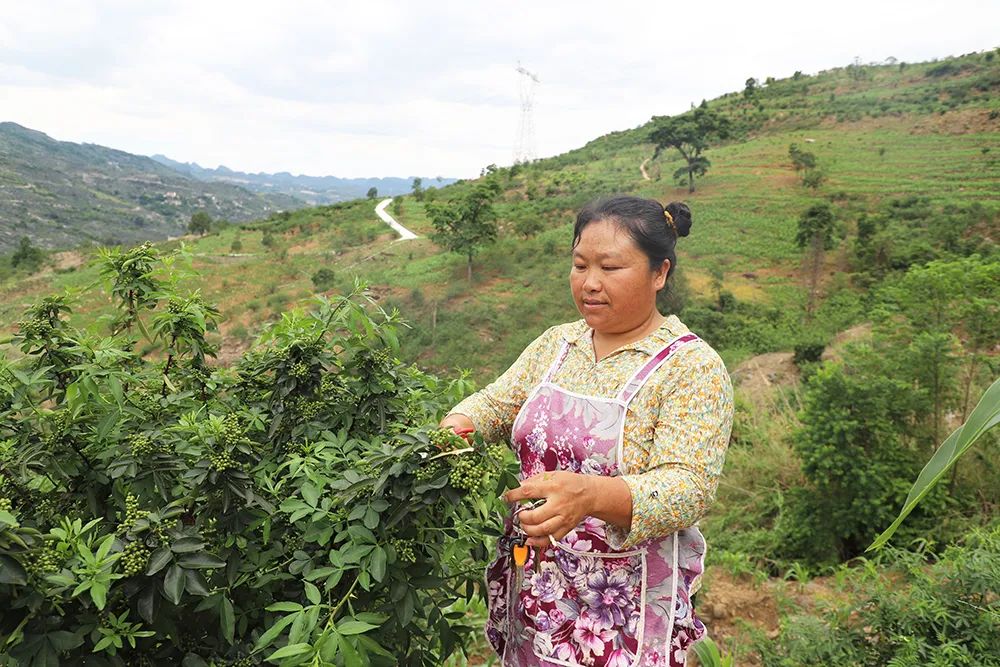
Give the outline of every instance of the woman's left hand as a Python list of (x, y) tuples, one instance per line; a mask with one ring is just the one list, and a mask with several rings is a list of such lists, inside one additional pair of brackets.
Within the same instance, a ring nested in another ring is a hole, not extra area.
[(537, 508), (518, 512), (518, 518), (522, 529), (529, 538), (526, 544), (536, 547), (548, 547), (551, 539), (559, 540), (576, 528), (583, 519), (591, 513), (594, 487), (594, 476), (562, 471), (550, 471), (537, 474), (522, 481), (519, 487), (507, 491), (502, 497), (506, 502), (513, 503), (523, 500), (545, 499), (545, 503)]

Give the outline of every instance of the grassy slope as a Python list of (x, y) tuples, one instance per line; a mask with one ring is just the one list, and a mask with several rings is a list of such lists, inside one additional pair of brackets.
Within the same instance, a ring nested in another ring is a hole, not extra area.
[[(857, 215), (890, 198), (913, 194), (926, 195), (934, 206), (960, 206), (979, 201), (996, 208), (1000, 201), (998, 150), (983, 150), (1000, 144), (1000, 121), (989, 114), (999, 108), (1000, 60), (976, 55), (945, 61), (951, 71), (936, 77), (927, 73), (943, 63), (835, 70), (812, 77), (774, 82), (749, 101), (734, 93), (711, 102), (747, 128), (741, 139), (706, 152), (714, 164), (693, 195), (667, 178), (681, 163), (670, 151), (647, 167), (654, 180), (643, 180), (638, 165), (652, 153), (647, 126), (608, 135), (566, 154), (538, 162), (507, 178), (500, 216), (509, 233), (477, 259), (474, 283), (465, 283), (463, 258), (443, 253), (427, 238), (401, 243), (373, 216), (373, 202), (362, 201), (295, 212), (278, 239), (288, 254), (261, 246), (261, 231), (230, 229), (187, 243), (204, 278), (190, 281), (223, 307), (228, 350), (233, 350), (262, 324), (315, 292), (309, 276), (324, 265), (335, 272), (341, 290), (357, 275), (371, 283), (389, 304), (398, 305), (414, 326), (406, 354), (437, 371), (470, 366), (480, 382), (500, 372), (533, 337), (550, 324), (577, 317), (564, 284), (571, 225), (575, 209), (592, 197), (618, 191), (666, 200), (686, 199), (695, 211), (694, 233), (679, 244), (679, 262), (696, 297), (708, 296), (710, 270), (717, 266), (725, 271), (725, 286), (739, 298), (793, 309), (801, 303), (800, 252), (793, 242), (798, 214), (820, 198), (833, 200), (848, 231)], [(0, 322), (10, 327), (23, 307), (39, 294), (93, 284), (96, 269), (84, 267), (75, 272), (42, 276), (5, 285), (0, 292)], [(788, 161), (788, 145), (793, 142), (815, 153), (828, 179), (816, 192), (803, 188)], [(430, 229), (421, 204), (405, 197), (399, 219), (423, 236)], [(92, 323), (106, 305), (98, 294), (87, 291), (78, 307), (78, 321)], [(543, 231), (527, 241), (512, 233), (512, 222), (532, 215), (545, 221)], [(831, 252), (828, 274), (844, 269), (842, 258)], [(243, 245), (239, 256), (231, 256), (230, 245), (237, 234)], [(735, 350), (726, 357), (733, 364), (748, 353)], [(463, 187), (460, 183), (442, 191), (442, 197)]]

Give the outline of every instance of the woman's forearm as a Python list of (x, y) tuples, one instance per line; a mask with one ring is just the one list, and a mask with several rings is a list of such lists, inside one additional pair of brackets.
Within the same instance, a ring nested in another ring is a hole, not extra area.
[(630, 529), (632, 518), (632, 499), (630, 490), (625, 481), (618, 477), (614, 477), (590, 475), (582, 475), (589, 487), (588, 494), (590, 500), (588, 514), (627, 531)]

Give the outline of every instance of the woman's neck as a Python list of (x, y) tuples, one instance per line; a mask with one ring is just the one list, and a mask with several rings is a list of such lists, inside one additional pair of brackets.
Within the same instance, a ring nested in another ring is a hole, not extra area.
[(625, 332), (602, 332), (595, 330), (592, 337), (596, 363), (620, 348), (645, 337), (660, 327), (667, 320), (664, 316), (654, 309), (646, 320), (638, 326)]

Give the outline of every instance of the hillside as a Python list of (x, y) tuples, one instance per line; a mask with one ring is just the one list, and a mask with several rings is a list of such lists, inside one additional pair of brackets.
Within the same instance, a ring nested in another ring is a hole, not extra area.
[(260, 195), (230, 184), (205, 182), (184, 176), (148, 158), (101, 146), (57, 141), (40, 132), (9, 122), (0, 124), (0, 254), (11, 250), (22, 236), (28, 236), (36, 245), (52, 248), (74, 247), (82, 243), (130, 243), (150, 239), (159, 239), (182, 233), (193, 211), (203, 210), (214, 218), (245, 221), (265, 216), (274, 211), (301, 207), (304, 203), (285, 195)]
[[(331, 176), (294, 175), (287, 172), (269, 173), (250, 173), (233, 170), (223, 166), (213, 169), (202, 167), (195, 163), (182, 163), (157, 153), (152, 159), (181, 173), (202, 181), (230, 183), (257, 192), (268, 194), (282, 194), (304, 201), (311, 205), (329, 204), (366, 196), (370, 188), (375, 187), (381, 196), (394, 196), (407, 194), (412, 190), (413, 177), (402, 178), (394, 177), (370, 178), (342, 178)], [(425, 186), (441, 187), (453, 183), (457, 179), (439, 178), (423, 178)]]
[[(787, 349), (802, 335), (800, 314), (803, 302), (802, 253), (794, 242), (797, 217), (816, 200), (833, 203), (840, 229), (840, 249), (827, 254), (824, 276), (826, 305), (820, 305), (817, 336), (827, 339), (863, 317), (858, 294), (848, 286), (857, 220), (866, 215), (910, 215), (890, 210), (893, 201), (917, 196), (909, 205), (920, 210), (918, 235), (928, 234), (926, 216), (964, 228), (963, 233), (995, 244), (1000, 233), (1000, 60), (987, 53), (922, 64), (850, 67), (768, 83), (749, 101), (741, 94), (728, 94), (709, 102), (743, 124), (740, 136), (705, 152), (713, 164), (692, 195), (668, 178), (681, 163), (674, 150), (647, 164), (648, 181), (639, 168), (654, 152), (647, 135), (652, 124), (602, 137), (572, 152), (500, 172), (504, 188), (499, 207), (501, 240), (478, 256), (473, 284), (465, 282), (463, 259), (442, 251), (425, 236), (431, 231), (420, 201), (404, 196), (395, 215), (424, 238), (400, 244), (374, 214), (372, 202), (362, 200), (298, 211), (271, 227), (281, 241), (270, 249), (260, 244), (266, 223), (186, 242), (197, 266), (213, 278), (198, 286), (223, 307), (227, 346), (238, 346), (290, 305), (304, 302), (316, 291), (310, 276), (325, 266), (337, 276), (329, 289), (346, 290), (356, 275), (369, 282), (387, 304), (398, 307), (415, 328), (407, 355), (437, 371), (471, 366), (474, 378), (483, 382), (505, 368), (524, 345), (551, 323), (577, 317), (564, 285), (565, 262), (550, 259), (568, 248), (574, 212), (589, 199), (616, 191), (690, 203), (695, 217), (693, 232), (678, 245), (679, 272), (688, 301), (704, 303), (712, 298), (712, 272), (720, 273), (722, 288), (771, 317), (749, 337), (715, 342), (731, 365), (754, 354)], [(32, 295), (88, 282), (94, 269), (5, 287), (0, 320), (10, 324)], [(816, 190), (803, 186), (787, 155), (790, 143), (810, 147), (826, 177)], [(526, 237), (515, 230), (526, 220), (536, 222), (538, 230)], [(438, 192), (443, 199), (468, 186), (458, 183)], [(97, 303), (83, 305), (79, 317), (92, 319)], [(230, 250), (238, 236), (241, 250)]]

